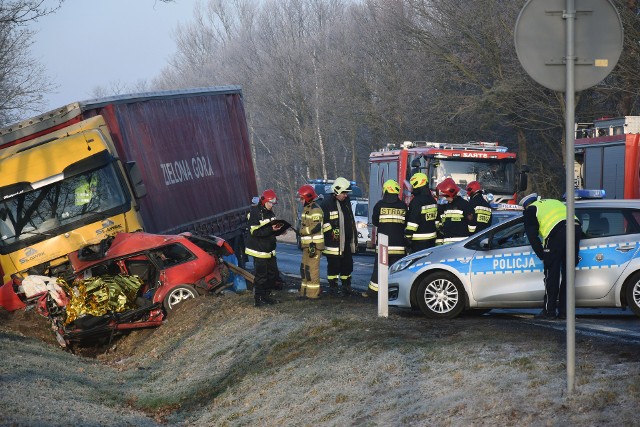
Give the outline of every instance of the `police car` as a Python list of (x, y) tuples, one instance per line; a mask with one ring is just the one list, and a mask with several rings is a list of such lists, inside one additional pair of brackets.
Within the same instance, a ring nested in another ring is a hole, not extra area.
[[(389, 270), (389, 306), (418, 308), (429, 318), (452, 318), (467, 310), (478, 310), (496, 308), (527, 308), (542, 307), (544, 298), (543, 265), (532, 250), (524, 230), (523, 216), (518, 214), (462, 241), (414, 253), (393, 264)], [(577, 307), (629, 307), (640, 317), (640, 200), (586, 200), (575, 202), (576, 216), (581, 220), (582, 234), (579, 253), (580, 261), (576, 268), (575, 295)]]

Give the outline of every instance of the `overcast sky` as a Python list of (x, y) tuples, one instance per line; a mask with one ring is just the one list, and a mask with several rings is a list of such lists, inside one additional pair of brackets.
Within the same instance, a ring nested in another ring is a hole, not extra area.
[[(176, 0), (170, 4), (154, 0), (66, 0), (60, 10), (54, 14), (43, 18), (30, 26), (37, 31), (31, 50), (34, 58), (40, 60), (47, 70), (48, 75), (58, 87), (57, 91), (46, 96), (46, 111), (74, 102), (92, 98), (92, 91), (98, 86), (108, 87), (112, 81), (130, 85), (143, 79), (150, 80), (157, 75), (175, 50), (175, 45), (172, 36), (178, 24), (190, 21), (196, 4), (203, 0)], [(56, 3), (49, 0), (45, 3)]]

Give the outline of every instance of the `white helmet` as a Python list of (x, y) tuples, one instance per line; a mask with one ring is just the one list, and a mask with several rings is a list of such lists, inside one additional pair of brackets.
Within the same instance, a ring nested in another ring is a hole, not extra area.
[(526, 196), (525, 196), (521, 199), (519, 204), (524, 208), (525, 208), (531, 203), (539, 199), (537, 193), (532, 193)]
[(346, 178), (342, 177), (337, 177), (331, 187), (332, 192), (336, 195), (337, 195), (344, 192), (352, 192), (349, 188), (351, 184)]

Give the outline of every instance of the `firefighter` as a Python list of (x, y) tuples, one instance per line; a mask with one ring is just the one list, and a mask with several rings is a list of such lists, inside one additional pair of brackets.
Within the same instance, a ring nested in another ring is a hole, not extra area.
[[(384, 234), (388, 236), (388, 266), (392, 265), (406, 254), (404, 233), (406, 226), (407, 205), (403, 201), (399, 199), (400, 187), (396, 181), (392, 180), (387, 180), (383, 185), (383, 197), (375, 205), (372, 212), (372, 224), (377, 227), (377, 234)], [(368, 289), (369, 296), (377, 296), (378, 288), (378, 262), (374, 262), (374, 266)], [(376, 244), (376, 254), (379, 248)]]
[(492, 211), (489, 202), (484, 198), (483, 191), (479, 182), (477, 181), (472, 181), (467, 186), (466, 190), (469, 197), (469, 201), (471, 208), (473, 211), (473, 217), (469, 225), (469, 234), (473, 234), (481, 231), (487, 228), (491, 225), (491, 221)]
[(322, 209), (316, 202), (318, 196), (311, 185), (303, 185), (298, 189), (297, 196), (303, 204), (303, 210), (301, 215), (300, 236), (301, 246), (303, 251), (300, 272), (302, 280), (300, 291), (300, 296), (313, 299), (319, 298), (320, 294), (320, 280), (319, 276), (320, 258), (320, 253), (324, 248), (324, 237), (322, 231), (323, 217), (324, 217)]
[[(323, 228), (325, 248), (323, 252), (327, 258), (327, 277), (329, 284), (330, 293), (340, 296), (355, 294), (351, 287), (351, 277), (353, 270), (353, 255), (357, 248), (357, 231), (355, 221), (348, 196), (350, 183), (346, 178), (338, 177), (331, 186), (332, 194), (324, 199), (322, 203), (323, 215)], [(338, 279), (340, 280), (342, 287), (338, 288)]]
[(410, 182), (413, 188), (412, 192), (413, 197), (408, 207), (407, 222), (405, 233), (407, 240), (407, 245), (411, 252), (415, 252), (435, 246), (436, 233), (437, 202), (427, 186), (428, 180), (427, 176), (423, 173), (416, 173), (410, 178)]
[(445, 203), (438, 205), (438, 212), (437, 221), (441, 234), (442, 244), (450, 243), (462, 240), (469, 236), (469, 224), (472, 220), (473, 216), (473, 212), (468, 201), (459, 196), (460, 189), (452, 178), (447, 178), (437, 185), (438, 194), (445, 198)]
[[(543, 263), (545, 291), (544, 302), (544, 309), (535, 317), (545, 319), (566, 319), (566, 226), (566, 205), (559, 200), (549, 199), (540, 200), (535, 192), (526, 196), (519, 203), (524, 209), (524, 225), (526, 234), (534, 252)], [(582, 232), (578, 219), (574, 217), (575, 237), (575, 263), (572, 268), (576, 266), (579, 260), (579, 243)]]
[(267, 189), (262, 194), (258, 204), (251, 208), (249, 219), (249, 234), (246, 244), (245, 253), (254, 257), (255, 278), (254, 283), (254, 295), (256, 307), (279, 302), (271, 296), (271, 291), (276, 288), (279, 275), (276, 257), (276, 236), (282, 227), (282, 223), (275, 223), (276, 218), (272, 209), (277, 203), (277, 195), (272, 189)]

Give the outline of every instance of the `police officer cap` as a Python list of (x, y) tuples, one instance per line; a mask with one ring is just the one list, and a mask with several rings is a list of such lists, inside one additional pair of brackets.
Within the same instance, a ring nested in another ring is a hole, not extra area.
[(531, 203), (537, 200), (539, 198), (538, 197), (537, 193), (532, 193), (528, 195), (523, 197), (520, 201), (520, 205), (525, 208)]

